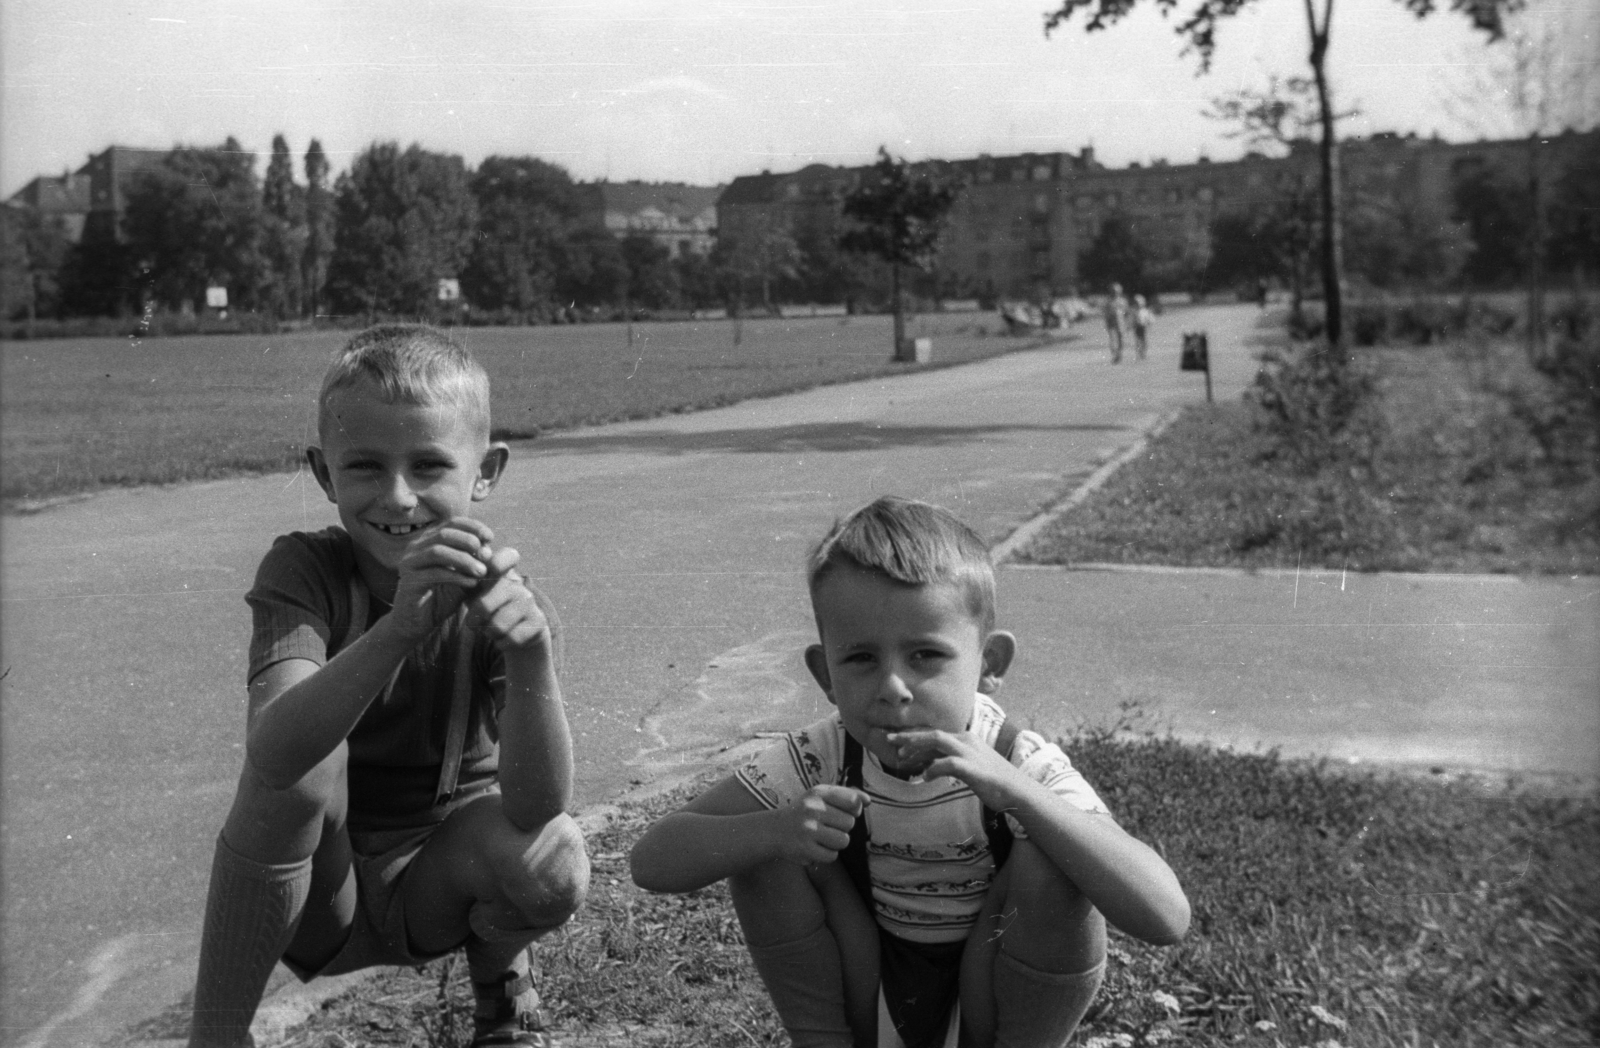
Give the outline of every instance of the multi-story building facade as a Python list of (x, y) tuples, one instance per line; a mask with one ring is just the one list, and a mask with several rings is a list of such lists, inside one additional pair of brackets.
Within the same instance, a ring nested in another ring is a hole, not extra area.
[(75, 242), (81, 239), (86, 227), (101, 229), (115, 236), (125, 204), (125, 191), (130, 178), (135, 172), (160, 161), (170, 151), (112, 146), (91, 156), (83, 167), (59, 177), (39, 176), (8, 199), (7, 204), (32, 208), (56, 223)]
[(7, 206), (27, 209), (37, 214), (46, 222), (54, 225), (67, 240), (75, 243), (81, 238), (84, 225), (90, 209), (91, 191), (90, 180), (86, 174), (67, 172), (59, 176), (38, 176), (6, 200)]
[[(1307, 141), (1280, 159), (1252, 153), (1236, 161), (1139, 165), (1112, 170), (1096, 161), (1092, 150), (918, 163), (916, 169), (959, 181), (964, 187), (943, 235), (937, 267), (954, 281), (994, 296), (1040, 298), (1079, 290), (1078, 260), (1109, 218), (1124, 220), (1145, 249), (1151, 270), (1175, 275), (1202, 272), (1209, 258), (1211, 226), (1220, 215), (1259, 213), (1295, 190), (1303, 192), (1317, 184), (1317, 149)], [(1453, 212), (1452, 190), (1457, 176), (1474, 165), (1487, 165), (1514, 179), (1525, 176), (1530, 150), (1525, 139), (1452, 144), (1436, 138), (1382, 134), (1341, 144), (1341, 165), (1346, 191), (1447, 217)], [(813, 165), (791, 173), (736, 177), (718, 201), (719, 232), (726, 236), (747, 235), (761, 225), (783, 225), (798, 239), (838, 228), (838, 199), (871, 169)], [(1557, 172), (1582, 148), (1593, 148), (1600, 129), (1546, 139), (1542, 147), (1546, 167)]]
[(650, 183), (632, 181), (624, 183), (600, 182), (588, 184), (595, 198), (594, 204), (602, 213), (604, 226), (618, 238), (641, 233), (669, 250), (674, 257), (688, 253), (707, 255), (715, 244), (718, 196), (724, 191), (722, 186), (705, 187), (676, 183)]

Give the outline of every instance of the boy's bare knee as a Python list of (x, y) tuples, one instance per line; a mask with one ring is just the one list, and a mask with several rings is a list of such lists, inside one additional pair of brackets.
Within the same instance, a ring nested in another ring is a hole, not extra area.
[(1000, 914), (1002, 952), (1043, 971), (1066, 972), (1086, 971), (1105, 958), (1105, 925), (1102, 917), (1079, 888), (1032, 843), (1018, 840), (1007, 863), (1004, 897)]
[(282, 786), (273, 785), (246, 760), (224, 831), (229, 844), (250, 858), (260, 858), (284, 845), (300, 851), (314, 846), (328, 823), (342, 823), (347, 805), (348, 747), (342, 742), (330, 755), (296, 781)]
[(766, 906), (783, 899), (792, 897), (797, 892), (810, 887), (805, 868), (783, 860), (772, 860), (735, 873), (728, 878), (729, 889), (736, 907), (745, 905)]
[(547, 927), (563, 923), (581, 907), (586, 897), (590, 876), (590, 868), (582, 832), (570, 816), (562, 813), (534, 832), (510, 831), (508, 838), (492, 849), (496, 879), (505, 897), (532, 925)]
[(822, 927), (827, 919), (824, 903), (806, 868), (783, 860), (773, 860), (732, 875), (728, 879), (731, 897), (747, 942), (753, 946), (770, 945), (800, 939)]

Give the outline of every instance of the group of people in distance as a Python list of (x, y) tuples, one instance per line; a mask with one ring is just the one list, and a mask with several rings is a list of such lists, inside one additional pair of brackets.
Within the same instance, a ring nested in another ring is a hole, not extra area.
[(1148, 350), (1148, 331), (1153, 319), (1151, 311), (1143, 294), (1134, 294), (1131, 307), (1120, 284), (1114, 282), (1102, 306), (1102, 315), (1107, 329), (1112, 363), (1120, 363), (1124, 350), (1125, 332), (1131, 326), (1134, 337), (1136, 357), (1141, 361), (1146, 358)]
[[(563, 646), (555, 609), (526, 579), (518, 555), (471, 514), (502, 478), (511, 450), (490, 438), (488, 376), (446, 333), (421, 325), (383, 325), (357, 334), (335, 355), (318, 395), (318, 445), (306, 450), (311, 472), (337, 510), (339, 525), (275, 539), (246, 598), (252, 610), (245, 754), (237, 792), (215, 845), (193, 1008), (191, 1046), (243, 1046), (272, 968), (280, 960), (304, 980), (379, 965), (414, 965), (463, 949), (474, 987), (474, 1047), (547, 1045), (527, 949), (581, 909), (590, 875), (582, 834), (571, 815), (573, 752), (559, 676)], [(1016, 638), (995, 626), (995, 575), (980, 537), (943, 509), (887, 495), (837, 521), (809, 556), (806, 574), (819, 637), (803, 658), (834, 712), (786, 737), (644, 833), (631, 850), (633, 880), (646, 890), (686, 893), (727, 878), (751, 957), (795, 1046), (1037, 1046), (1065, 1044), (1097, 991), (1106, 963), (1106, 921), (1147, 943), (1174, 944), (1187, 932), (1190, 908), (1175, 875), (1157, 853), (1122, 830), (1059, 746), (1010, 722), (994, 698), (1017, 650)]]

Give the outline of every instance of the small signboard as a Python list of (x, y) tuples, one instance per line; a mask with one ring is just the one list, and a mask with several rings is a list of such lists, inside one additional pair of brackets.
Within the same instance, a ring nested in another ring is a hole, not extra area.
[(455, 278), (440, 278), (438, 282), (438, 299), (442, 302), (451, 302), (460, 300), (461, 296), (459, 280)]
[(206, 307), (213, 309), (225, 309), (228, 304), (228, 295), (226, 287), (216, 286), (211, 286), (206, 289)]

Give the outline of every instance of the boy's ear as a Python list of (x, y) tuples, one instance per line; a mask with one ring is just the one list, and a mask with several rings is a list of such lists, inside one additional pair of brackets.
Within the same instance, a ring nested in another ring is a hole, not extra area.
[(1016, 640), (1013, 634), (1006, 631), (993, 631), (985, 640), (982, 653), (982, 671), (978, 689), (982, 694), (993, 695), (999, 691), (1003, 682), (1002, 678), (1009, 668), (1016, 654)]
[(311, 470), (316, 480), (330, 502), (337, 503), (334, 489), (331, 478), (331, 472), (321, 448), (309, 445), (306, 449), (306, 457)]
[(497, 484), (504, 471), (509, 460), (509, 446), (503, 442), (496, 442), (489, 445), (480, 463), (478, 474), (474, 481), (471, 497), (473, 501), (479, 501), (487, 497)]
[(804, 658), (806, 666), (831, 703), (834, 701), (831, 691), (831, 678), (828, 668), (824, 650), (820, 644), (812, 644), (805, 649)]

